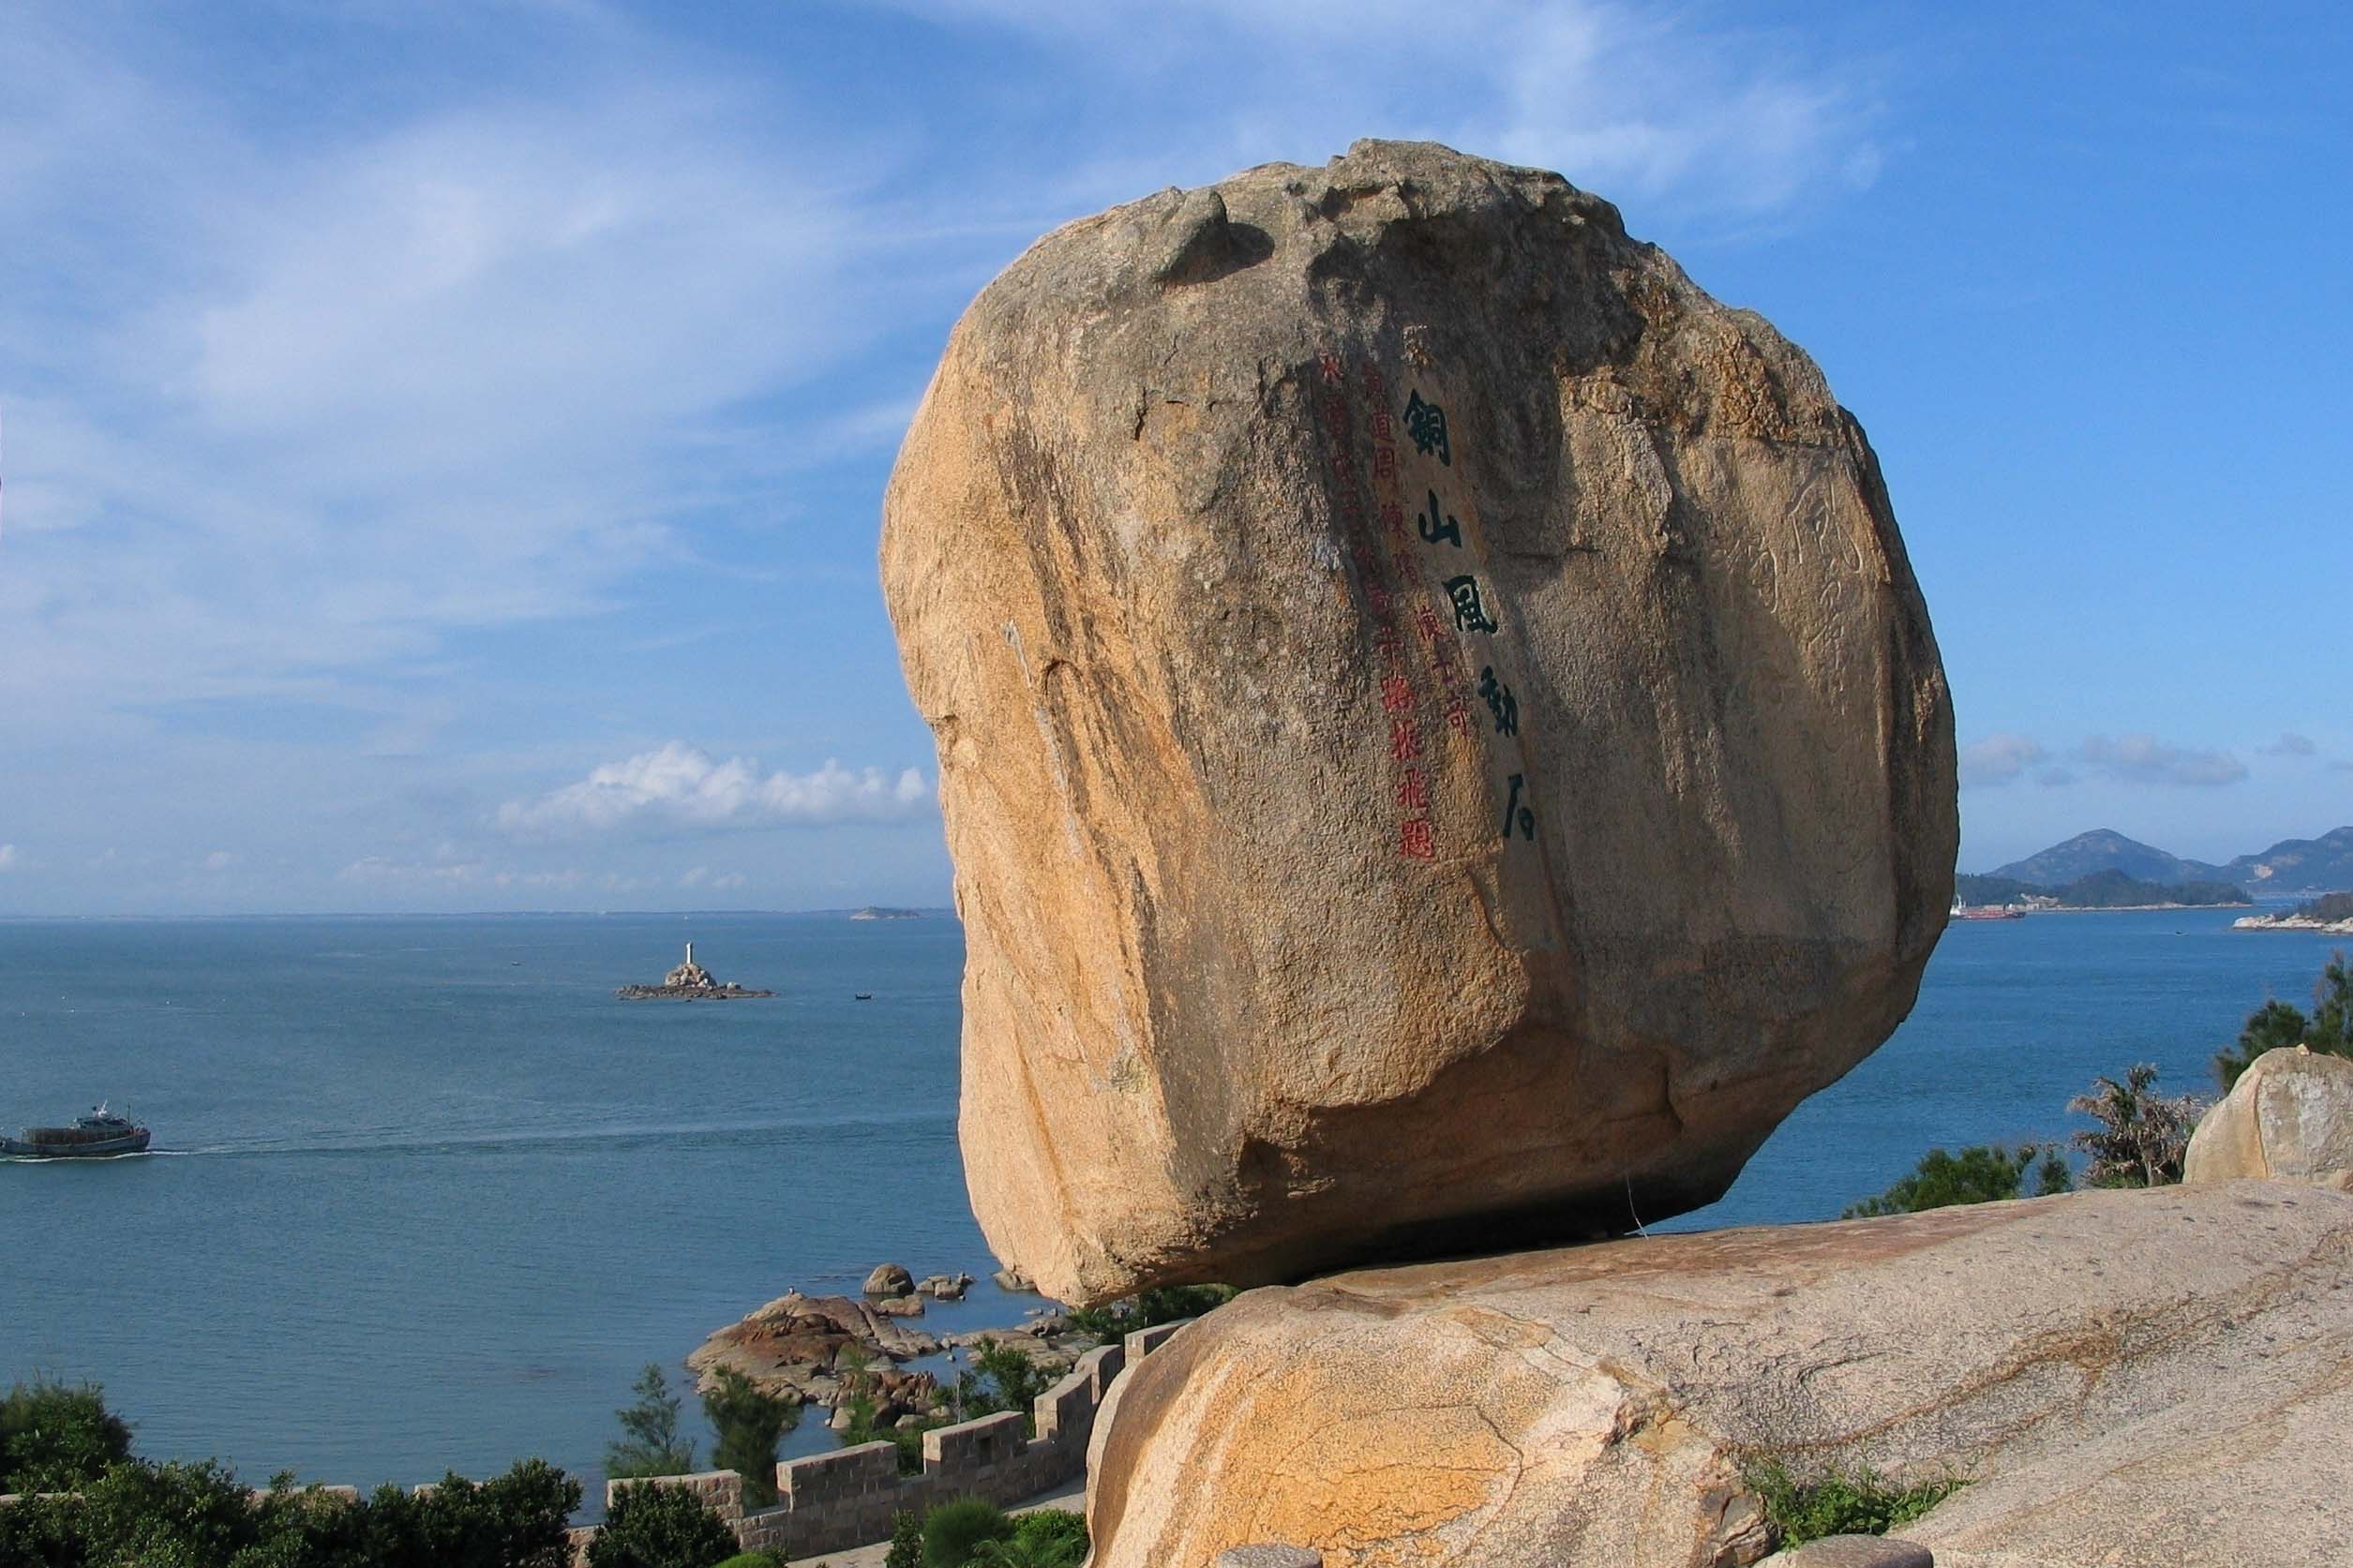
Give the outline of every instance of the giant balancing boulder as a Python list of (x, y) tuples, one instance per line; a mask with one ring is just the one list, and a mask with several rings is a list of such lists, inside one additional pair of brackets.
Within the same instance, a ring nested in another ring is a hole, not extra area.
[(887, 496), (881, 574), (913, 696), (934, 730), (967, 948), (961, 1136), (974, 1208), (995, 1250), (1053, 1295), (1083, 1302), (1176, 1280), (1269, 1281), (1352, 1262), (1612, 1233), (1713, 1200), (1791, 1108), (1854, 1066), (1906, 1015), (1950, 902), (1956, 829), (1952, 719), (1939, 656), (1870, 447), (1811, 362), (1760, 318), (1711, 300), (1660, 250), (1627, 237), (1615, 208), (1558, 178), (1417, 143), (1361, 142), (1320, 171), (1279, 164), (1123, 206), (1047, 235), (983, 291), (957, 326), (902, 450)]

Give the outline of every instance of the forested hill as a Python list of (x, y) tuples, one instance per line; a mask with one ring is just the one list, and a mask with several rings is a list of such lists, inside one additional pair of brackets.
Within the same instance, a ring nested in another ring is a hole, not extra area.
[(2143, 881), (2166, 883), (2222, 879), (2223, 872), (2217, 867), (2185, 859), (2106, 828), (2086, 832), (2020, 860), (1997, 868), (1993, 875), (2053, 889), (2095, 874), (2112, 872)]
[(2221, 866), (2187, 859), (2107, 829), (2088, 831), (2027, 858), (1997, 868), (1990, 876), (2053, 891), (2099, 873), (2114, 872), (2138, 881), (2162, 884), (2219, 883), (2268, 892), (2317, 891), (2353, 886), (2353, 826), (2338, 828), (2316, 839), (2286, 839), (2258, 853), (2241, 856)]
[(2315, 840), (2286, 840), (2256, 855), (2239, 857), (2221, 870), (2221, 877), (2258, 890), (2339, 889), (2353, 887), (2353, 825), (2334, 829)]
[(2080, 877), (2059, 887), (2046, 887), (2011, 877), (1961, 874), (1956, 878), (1956, 895), (1968, 905), (2003, 905), (2046, 899), (2062, 908), (2090, 909), (2140, 907), (2156, 905), (2240, 906), (2253, 903), (2246, 892), (2235, 885), (2211, 881), (2164, 883), (2136, 879), (2112, 868)]

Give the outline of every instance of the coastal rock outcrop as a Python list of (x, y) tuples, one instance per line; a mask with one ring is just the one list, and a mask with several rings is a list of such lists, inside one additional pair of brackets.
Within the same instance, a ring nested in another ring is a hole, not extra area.
[(1947, 1568), (2216, 1568), (2314, 1561), (2353, 1536), (2353, 1450), (2341, 1440), (2353, 1382), (2353, 1196), (2311, 1187), (2240, 1182), (1989, 1203), (1854, 1222), (1678, 1235), (1328, 1277), (1297, 1288), (1253, 1291), (1184, 1329), (1116, 1383), (1090, 1451), (1088, 1509), (1095, 1568), (1182, 1568), (1244, 1544), (1279, 1543), (1319, 1552), (1328, 1568), (1681, 1568), (1756, 1562), (1775, 1546), (1748, 1472), (1776, 1458), (1801, 1474), (1866, 1464), (1906, 1480), (1958, 1478), (1967, 1484), (1900, 1532)]
[(862, 1293), (869, 1296), (897, 1296), (908, 1293), (914, 1290), (914, 1279), (909, 1270), (898, 1263), (883, 1263), (872, 1270), (862, 1285)]
[(2353, 1191), (2353, 1060), (2299, 1048), (2268, 1051), (2246, 1068), (2229, 1094), (2203, 1115), (2188, 1142), (2182, 1178), (2188, 1183), (2257, 1179), (2300, 1183)]
[(865, 1373), (876, 1388), (878, 1408), (928, 1408), (936, 1380), (928, 1373), (907, 1373), (890, 1365), (939, 1353), (943, 1344), (927, 1334), (908, 1328), (870, 1302), (844, 1296), (809, 1296), (792, 1291), (712, 1335), (687, 1359), (687, 1367), (700, 1375), (700, 1384), (707, 1391), (717, 1369), (731, 1367), (769, 1393), (788, 1392), (809, 1402), (836, 1406), (845, 1396), (844, 1374), (855, 1368)]
[(1060, 1299), (1095, 1302), (1165, 1281), (1279, 1281), (1350, 1262), (1619, 1232), (1715, 1198), (1791, 1107), (1860, 1061), (1905, 1016), (1950, 903), (1957, 830), (1952, 718), (1938, 653), (1870, 447), (1810, 361), (1759, 317), (1715, 302), (1603, 202), (1559, 178), (1419, 143), (1361, 142), (1322, 170), (1275, 164), (1073, 222), (1042, 239), (984, 291), (956, 326), (888, 487), (880, 569), (911, 693), (935, 734), (967, 949), (961, 1139), (974, 1209), (997, 1254)]

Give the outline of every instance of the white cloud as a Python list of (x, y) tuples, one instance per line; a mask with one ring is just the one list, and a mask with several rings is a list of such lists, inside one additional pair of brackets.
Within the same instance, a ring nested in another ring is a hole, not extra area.
[[(0, 355), (9, 360), (8, 570), (0, 574), (0, 704), (17, 723), (70, 725), (116, 706), (286, 690), (326, 698), (352, 672), (436, 652), (450, 634), (584, 612), (652, 555), (691, 560), (679, 517), (775, 503), (780, 459), (767, 429), (715, 447), (710, 436), (748, 404), (821, 374), (890, 315), (871, 255), (890, 223), (861, 192), (876, 172), (866, 154), (744, 85), (588, 26), (569, 37), (600, 39), (554, 89), (442, 102), (396, 117), (337, 118), (277, 142), (246, 129), (237, 106), (160, 52), (111, 52), (67, 8), (28, 7), (0, 32), (0, 232), (37, 242), (0, 247)], [(448, 714), (395, 715), (374, 749), (414, 752)], [(877, 403), (854, 433), (888, 427), (892, 405)]]
[(18, 858), (18, 848), (12, 844), (0, 844), (0, 872), (7, 871), (15, 865)]
[(731, 890), (746, 887), (748, 879), (742, 873), (729, 873), (717, 877), (711, 885), (716, 889)]
[(811, 774), (762, 773), (757, 761), (739, 757), (718, 763), (701, 751), (673, 740), (659, 749), (594, 769), (586, 779), (529, 801), (509, 801), (497, 812), (498, 826), (511, 832), (534, 836), (605, 831), (633, 825), (705, 829), (904, 820), (933, 809), (935, 791), (922, 771), (910, 768), (891, 778), (874, 767), (852, 772), (832, 758)]
[(2000, 785), (2011, 783), (2046, 757), (2045, 747), (2028, 737), (1999, 731), (1963, 748), (1958, 760), (1961, 783), (1971, 785)]
[(1360, 135), (1441, 139), (1463, 149), (1556, 170), (1598, 194), (1713, 218), (1750, 222), (1818, 191), (1868, 187), (1890, 154), (1878, 135), (1868, 61), (1810, 57), (1794, 34), (1708, 24), (1698, 11), (1592, 0), (1461, 0), (1437, 9), (1412, 0), (1216, 0), (1182, 8), (1139, 0), (929, 0), (907, 7), (930, 16), (943, 9), (1027, 33), (1075, 59), (1071, 74), (1117, 97), (1090, 142), (1099, 150), (1073, 176), (1103, 199), (1132, 198), (1169, 179), (1172, 157), (1223, 166), (1187, 174), (1206, 178), (1273, 157), (1317, 162)]
[(2237, 783), (2249, 775), (2246, 766), (2228, 752), (2173, 746), (2146, 732), (2117, 737), (2094, 736), (2078, 748), (2081, 761), (2124, 782), (2191, 787), (2214, 787)]
[(217, 873), (227, 870), (238, 860), (237, 855), (228, 850), (216, 850), (205, 856), (202, 863), (203, 869), (208, 872)]
[(2309, 738), (2297, 732), (2284, 731), (2275, 741), (2256, 748), (2259, 754), (2285, 757), (2310, 757), (2316, 754), (2317, 745)]

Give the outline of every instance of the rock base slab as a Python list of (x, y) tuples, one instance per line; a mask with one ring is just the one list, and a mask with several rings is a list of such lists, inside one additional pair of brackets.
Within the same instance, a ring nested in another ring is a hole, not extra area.
[(1903, 1479), (1958, 1474), (1970, 1483), (1902, 1533), (1958, 1568), (2213, 1568), (2313, 1560), (2314, 1545), (2353, 1538), (2353, 1198), (2326, 1189), (2244, 1182), (2140, 1192), (2102, 1191), (1856, 1222), (1684, 1235), (1333, 1277), (1300, 1287), (1251, 1292), (1185, 1330), (1120, 1382), (1093, 1440), (1088, 1506), (1097, 1568), (1206, 1568), (1229, 1547), (1274, 1541), (1319, 1552), (1329, 1568), (1674, 1568), (1757, 1562), (1776, 1545), (1743, 1471), (1767, 1457), (1799, 1470), (1865, 1465)]

